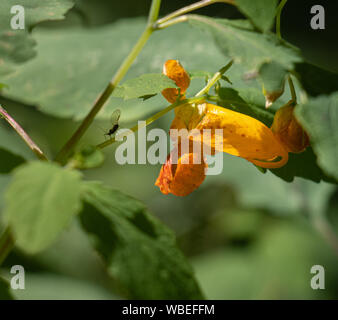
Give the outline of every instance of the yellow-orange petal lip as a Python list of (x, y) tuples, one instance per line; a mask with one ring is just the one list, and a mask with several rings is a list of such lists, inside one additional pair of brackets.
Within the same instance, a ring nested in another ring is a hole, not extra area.
[(271, 129), (280, 142), (284, 145), (287, 151), (294, 153), (300, 153), (304, 151), (310, 144), (308, 135), (298, 122), (294, 115), (294, 106), (291, 102), (277, 110), (274, 119)]
[(286, 164), (288, 160), (288, 152), (280, 141), (276, 137), (270, 128), (256, 119), (240, 113), (208, 103), (203, 103), (194, 108), (195, 114), (188, 117), (191, 106), (187, 105), (179, 106), (180, 110), (176, 114), (173, 124), (179, 124), (185, 122), (187, 117), (191, 120), (188, 126), (189, 130), (197, 129), (197, 134), (192, 135), (189, 139), (210, 146), (212, 155), (217, 152), (223, 152), (243, 158), (263, 168), (278, 168)]
[(199, 187), (205, 179), (205, 170), (207, 166), (203, 159), (201, 163), (197, 163), (197, 154), (191, 153), (186, 153), (179, 157), (177, 164), (172, 163), (173, 150), (168, 156), (166, 163), (162, 167), (159, 175), (155, 183), (155, 185), (159, 187), (161, 192), (165, 194), (171, 193), (177, 196), (185, 196), (189, 194)]
[(190, 84), (190, 77), (189, 75), (183, 67), (178, 60), (167, 60), (164, 65), (163, 68), (163, 74), (167, 76), (174, 81), (175, 81), (176, 85), (180, 88), (180, 93), (178, 89), (172, 88), (168, 88), (162, 91), (162, 95), (171, 103), (174, 103), (177, 99), (179, 93), (183, 96)]

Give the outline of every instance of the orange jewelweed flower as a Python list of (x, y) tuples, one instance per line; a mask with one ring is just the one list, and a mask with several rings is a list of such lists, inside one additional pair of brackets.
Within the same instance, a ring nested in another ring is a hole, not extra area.
[[(166, 194), (171, 193), (177, 196), (186, 196), (199, 187), (205, 178), (205, 170), (208, 166), (202, 157), (201, 163), (198, 163), (198, 154), (191, 152), (181, 154), (180, 143), (169, 154), (165, 163), (162, 167), (159, 176), (156, 181), (155, 185), (159, 187), (162, 193)], [(178, 154), (178, 159), (177, 164), (173, 163), (173, 158), (175, 158), (175, 154)]]
[[(260, 167), (267, 168), (277, 168), (286, 164), (288, 160), (288, 152), (281, 142), (265, 124), (253, 118), (243, 114), (205, 102), (195, 104), (185, 104), (175, 108), (175, 116), (170, 129), (186, 129), (189, 133), (189, 148), (185, 153), (181, 151), (182, 138), (171, 135), (172, 140), (176, 142), (176, 146), (168, 156), (166, 163), (162, 167), (155, 184), (165, 194), (171, 193), (177, 196), (185, 196), (195, 190), (203, 182), (207, 165), (202, 155), (196, 153), (193, 147), (194, 142), (200, 143), (204, 151), (207, 146), (210, 150), (209, 154), (214, 154), (218, 152), (225, 152), (245, 159)], [(177, 60), (168, 60), (164, 66), (164, 74), (175, 81), (180, 90), (182, 96), (189, 86), (190, 80), (189, 76)], [(166, 89), (161, 93), (169, 102), (174, 103), (178, 96), (178, 89)], [(177, 162), (173, 161), (175, 153), (178, 157)]]

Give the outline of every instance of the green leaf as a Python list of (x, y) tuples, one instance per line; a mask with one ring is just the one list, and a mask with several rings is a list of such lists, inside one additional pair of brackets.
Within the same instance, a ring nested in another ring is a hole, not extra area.
[(23, 32), (17, 32), (11, 31), (1, 32), (0, 30), (0, 43), (3, 43), (0, 47), (0, 65), (1, 63), (0, 75), (5, 75), (13, 71), (16, 65), (23, 63), (35, 57), (36, 53), (34, 48), (36, 43), (31, 37), (31, 36)]
[[(89, 29), (50, 30), (35, 28), (34, 37), (38, 42), (39, 56), (17, 69), (15, 74), (6, 76), (2, 81), (7, 83), (11, 87), (3, 92), (6, 97), (24, 102), (30, 105), (36, 105), (43, 112), (61, 117), (73, 117), (80, 120), (86, 115), (121, 63), (139, 36), (146, 23), (145, 19), (128, 19), (110, 25)], [(156, 73), (161, 72), (164, 62), (168, 59), (179, 59), (186, 70), (199, 70), (203, 66), (203, 71), (212, 75), (229, 61), (217, 48), (212, 38), (204, 36), (204, 32), (187, 24), (179, 24), (153, 34), (137, 59), (128, 72), (126, 80), (134, 78), (146, 73)], [(139, 99), (124, 100), (112, 97), (103, 109), (99, 116), (109, 118), (116, 108), (123, 110), (123, 121), (130, 121), (140, 120), (146, 116), (161, 109), (169, 103), (159, 95), (144, 102)], [(234, 64), (227, 74), (235, 86), (243, 85), (241, 78), (246, 70), (240, 69)], [(197, 94), (204, 82), (197, 79), (191, 83), (186, 96)], [(182, 34), (187, 41), (177, 41), (177, 34)], [(250, 81), (250, 86), (254, 85), (255, 81)], [(40, 76), (32, 77), (32, 73)]]
[(13, 178), (5, 194), (6, 205), (4, 211), (4, 216), (11, 228), (16, 239), (16, 244), (25, 251), (29, 253), (35, 253), (48, 247), (69, 224), (73, 216), (79, 211), (81, 206), (80, 199), (80, 189), (81, 185), (80, 174), (74, 171), (66, 170), (54, 164), (39, 162), (32, 162), (18, 168), (14, 171)]
[(323, 200), (319, 201), (316, 197), (322, 196), (322, 199), (329, 199), (336, 187), (333, 185), (322, 181), (318, 183), (300, 178), (296, 177), (292, 183), (285, 182), (274, 174), (269, 170), (264, 174), (260, 173), (255, 166), (243, 159), (224, 154), (224, 168), (223, 172), (212, 180), (206, 180), (203, 184), (205, 188), (212, 188), (212, 183), (226, 183), (237, 191), (236, 198), (242, 207), (268, 210), (274, 215), (280, 215), (284, 216), (298, 214), (313, 214), (325, 212), (325, 205), (328, 202)]
[(81, 214), (81, 220), (83, 227), (92, 237), (95, 246), (107, 265), (109, 274), (116, 280), (123, 294), (129, 298), (136, 299), (202, 299), (202, 294), (197, 284), (190, 266), (176, 246), (174, 236), (171, 231), (149, 214), (142, 203), (121, 193), (95, 183), (86, 183), (84, 187), (83, 197), (85, 204)]
[(265, 32), (271, 29), (272, 25), (274, 21), (276, 10), (278, 0), (236, 0), (235, 2), (238, 8), (244, 15), (248, 17), (257, 28)]
[(170, 79), (166, 76), (162, 74), (145, 74), (136, 78), (125, 81), (122, 85), (118, 87), (116, 91), (113, 94), (113, 96), (122, 98), (126, 100), (131, 99), (157, 94), (163, 90), (167, 88), (175, 88), (177, 87), (174, 81)]
[[(13, 71), (16, 65), (27, 61), (36, 56), (35, 47), (36, 43), (29, 34), (29, 31), (38, 23), (49, 20), (59, 20), (64, 18), (64, 14), (74, 5), (74, 0), (18, 0), (14, 4), (12, 0), (1, 0), (0, 7), (0, 63), (1, 67), (0, 72), (1, 75), (7, 74)], [(11, 14), (11, 7), (15, 5), (20, 5), (24, 7), (25, 11), (25, 30), (11, 30), (11, 20), (14, 14)]]
[(296, 64), (295, 71), (303, 87), (309, 95), (313, 96), (317, 96), (321, 94), (328, 94), (332, 93), (338, 89), (338, 74), (321, 68), (309, 63), (306, 62), (302, 63)]
[[(261, 34), (247, 29), (246, 25), (241, 22), (236, 27), (230, 20), (224, 19), (215, 19), (203, 16), (195, 15), (189, 15), (188, 19), (191, 24), (210, 32), (214, 37), (219, 48), (226, 56), (231, 58), (240, 63), (244, 63), (248, 68), (256, 70), (262, 63), (267, 62), (276, 61), (286, 69), (292, 69), (295, 62), (302, 62), (299, 52), (293, 47), (279, 41), (275, 35), (271, 34)], [(243, 27), (239, 27), (242, 23)]]
[(11, 30), (11, 20), (14, 15), (10, 13), (11, 7), (15, 5), (20, 5), (24, 7), (25, 11), (25, 28), (28, 29), (32, 28), (35, 25), (43, 21), (52, 20), (58, 20), (63, 19), (65, 14), (74, 4), (74, 0), (19, 0), (14, 2), (11, 0), (1, 0), (0, 7), (0, 31), (5, 30)]
[(212, 78), (213, 74), (214, 73), (210, 72), (199, 70), (195, 70), (197, 71), (191, 71), (190, 70), (189, 75), (192, 81), (192, 79), (202, 78), (206, 80), (206, 81), (211, 78)]
[[(257, 225), (252, 248), (249, 244), (248, 250), (236, 248), (228, 245), (193, 258), (193, 264), (202, 287), (210, 299), (246, 299), (251, 300), (258, 299), (292, 299), (299, 300), (335, 299), (335, 272), (330, 281), (326, 278), (328, 285), (326, 290), (313, 290), (307, 285), (309, 281), (309, 269), (321, 260), (321, 264), (326, 266), (327, 270), (336, 270), (338, 266), (337, 256), (332, 253), (332, 247), (325, 241), (323, 236), (315, 231), (312, 224), (294, 219), (279, 219), (275, 224), (275, 219), (268, 219), (264, 213), (247, 212), (250, 216), (257, 215)], [(228, 228), (224, 228), (227, 236)], [(229, 216), (230, 211), (224, 216)], [(331, 277), (327, 272), (326, 277)], [(316, 190), (317, 185), (313, 184)]]
[(10, 287), (8, 282), (0, 277), (0, 300), (13, 300), (13, 298), (10, 292)]
[(101, 150), (98, 149), (94, 146), (87, 146), (74, 155), (71, 161), (75, 164), (76, 168), (81, 169), (87, 169), (94, 168), (98, 167), (102, 165), (104, 161), (104, 156)]
[(273, 118), (274, 113), (264, 108), (264, 97), (261, 91), (254, 88), (241, 88), (237, 90), (230, 88), (223, 87), (218, 90), (218, 99), (217, 104), (223, 107), (245, 114), (255, 118), (259, 120), (269, 126), (272, 124)]
[(279, 63), (275, 62), (271, 62), (269, 63), (265, 63), (260, 67), (259, 72), (263, 85), (263, 91), (266, 98), (266, 107), (270, 107), (274, 101), (275, 101), (284, 93), (285, 80), (287, 72)]
[(338, 165), (337, 167), (338, 152), (338, 91), (328, 96), (318, 96), (320, 97), (310, 99), (307, 103), (297, 106), (295, 110), (297, 119), (298, 119), (310, 137), (311, 144), (318, 158), (318, 164), (328, 175), (334, 177), (338, 182)]

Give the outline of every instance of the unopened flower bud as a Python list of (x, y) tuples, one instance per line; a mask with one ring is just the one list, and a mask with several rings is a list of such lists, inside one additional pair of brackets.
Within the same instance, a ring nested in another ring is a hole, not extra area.
[(309, 138), (307, 134), (301, 126), (297, 120), (294, 115), (294, 105), (291, 101), (288, 104), (282, 107), (276, 112), (273, 123), (271, 127), (272, 130), (276, 136), (285, 147), (288, 152), (299, 153), (304, 151), (309, 145)]

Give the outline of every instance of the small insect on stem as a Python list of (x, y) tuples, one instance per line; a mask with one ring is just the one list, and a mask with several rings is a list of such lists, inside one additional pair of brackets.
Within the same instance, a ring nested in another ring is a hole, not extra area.
[(105, 132), (104, 136), (109, 136), (110, 138), (111, 139), (114, 134), (115, 134), (119, 127), (119, 123), (118, 122), (120, 118), (121, 113), (120, 109), (117, 109), (112, 113), (111, 118), (111, 122), (112, 126), (110, 130), (106, 133)]

